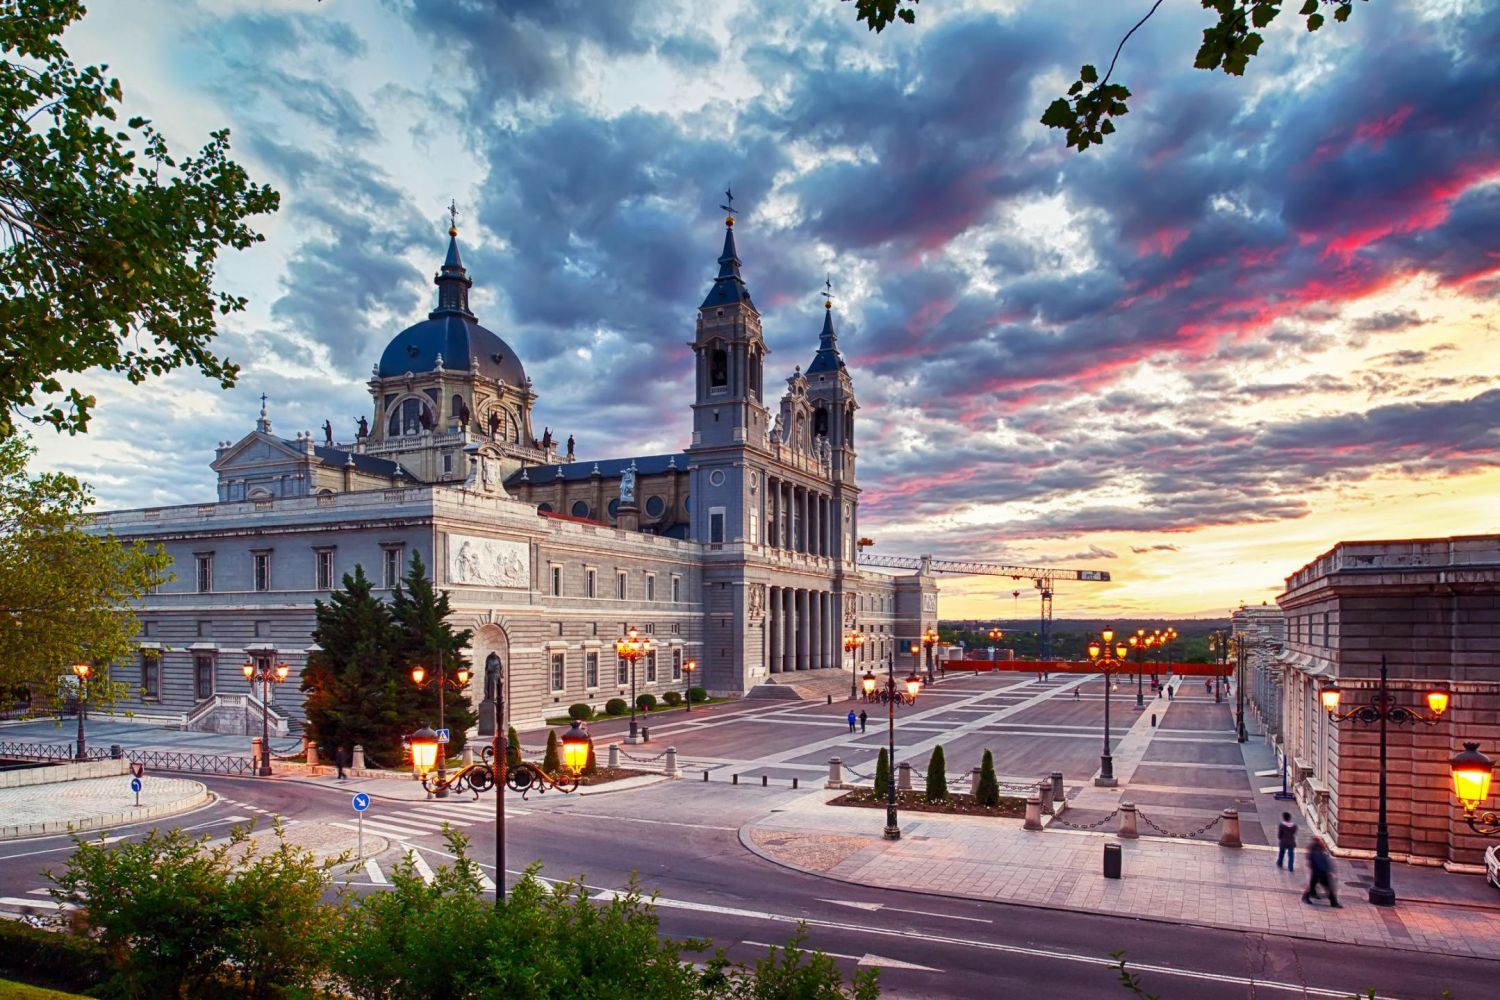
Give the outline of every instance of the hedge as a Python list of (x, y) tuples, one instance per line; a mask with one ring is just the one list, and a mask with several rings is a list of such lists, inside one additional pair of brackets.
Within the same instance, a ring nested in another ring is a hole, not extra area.
[(11, 920), (0, 919), (0, 975), (21, 981), (50, 988), (80, 992), (91, 989), (110, 979), (113, 973), (103, 948), (91, 940), (71, 933), (48, 931)]

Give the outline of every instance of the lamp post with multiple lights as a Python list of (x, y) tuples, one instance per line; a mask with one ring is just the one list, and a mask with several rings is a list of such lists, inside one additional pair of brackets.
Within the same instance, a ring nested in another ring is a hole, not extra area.
[(1136, 654), (1137, 695), (1136, 705), (1137, 709), (1144, 709), (1143, 687), (1142, 682), (1143, 664), (1148, 648), (1156, 644), (1156, 637), (1146, 634), (1144, 628), (1138, 628), (1136, 633), (1128, 637), (1128, 643), (1130, 650)]
[[(895, 708), (898, 703), (908, 705), (913, 704), (921, 689), (922, 682), (915, 668), (899, 688), (894, 675), (894, 653), (888, 659), (888, 673), (884, 687), (877, 691), (877, 678), (872, 671), (866, 673), (862, 680), (865, 700), (874, 703), (885, 703), (888, 707), (888, 747), (889, 771), (887, 792), (887, 819), (883, 837), (888, 840), (899, 840), (901, 836), (897, 814), (896, 773), (894, 730)], [(914, 653), (918, 647), (913, 643)]]
[(1391, 869), (1387, 815), (1387, 724), (1408, 725), (1419, 722), (1431, 725), (1437, 723), (1449, 706), (1450, 698), (1448, 691), (1432, 689), (1425, 696), (1426, 710), (1414, 709), (1397, 704), (1388, 691), (1387, 660), (1384, 654), (1381, 658), (1378, 690), (1368, 705), (1361, 705), (1340, 713), (1341, 691), (1335, 683), (1325, 686), (1319, 690), (1320, 704), (1334, 723), (1352, 720), (1362, 725), (1379, 725), (1378, 816), (1374, 865), (1374, 883), (1368, 891), (1369, 902), (1382, 906), (1393, 906), (1397, 897), (1391, 885)]
[(88, 681), (93, 668), (86, 662), (76, 662), (72, 668), (73, 672), (78, 679), (78, 711), (75, 760), (82, 761), (86, 760), (85, 728), (87, 711)]
[(616, 640), (615, 649), (618, 657), (628, 662), (629, 666), (631, 690), (629, 734), (626, 741), (631, 744), (640, 743), (636, 715), (636, 663), (651, 653), (654, 647), (651, 637), (641, 634), (636, 627), (627, 626), (623, 635)]
[(1221, 702), (1221, 693), (1220, 689), (1222, 668), (1227, 664), (1231, 634), (1228, 629), (1215, 629), (1210, 631), (1208, 639), (1209, 648), (1214, 658), (1214, 663), (1221, 669), (1213, 674), (1213, 691), (1215, 704)]
[(851, 699), (857, 698), (858, 680), (857, 666), (858, 662), (858, 652), (866, 643), (866, 636), (858, 630), (851, 629), (844, 637), (844, 649), (847, 654), (851, 654), (851, 690), (850, 695)]
[(926, 675), (927, 683), (933, 683), (934, 677), (933, 650), (939, 639), (939, 635), (935, 628), (929, 627), (924, 632), (921, 639), (926, 655)]
[(997, 627), (993, 627), (988, 630), (987, 635), (992, 644), (993, 651), (992, 656), (992, 662), (998, 659), (998, 653), (999, 649), (998, 644), (1004, 637), (1004, 631)]
[(692, 693), (692, 676), (697, 667), (696, 660), (690, 659), (683, 664), (683, 669), (685, 685), (684, 695), (686, 700), (686, 712), (691, 713)]
[(261, 759), (256, 773), (260, 776), (270, 776), (272, 772), (270, 760), (269, 733), (268, 725), (270, 688), (271, 684), (284, 682), (290, 670), (285, 663), (270, 664), (269, 659), (258, 664), (253, 661), (248, 661), (242, 665), (242, 672), (252, 688), (258, 680), (262, 687), (263, 729), (261, 743)]
[[(467, 667), (461, 665), (455, 672), (451, 680), (446, 676), (445, 666), (446, 656), (439, 652), (437, 677), (428, 680), (426, 668), (420, 665), (414, 666), (410, 672), (412, 680), (419, 689), (425, 689), (430, 686), (436, 685), (438, 697), (439, 730), (445, 729), (445, 690), (451, 685), (455, 691), (462, 691), (469, 681), (471, 673)], [(447, 798), (446, 770), (447, 748), (443, 747), (437, 761), (437, 768), (439, 779), (439, 787), (435, 794), (439, 798)]]
[(1125, 642), (1114, 644), (1114, 630), (1106, 628), (1102, 630), (1098, 638), (1090, 641), (1087, 650), (1090, 661), (1104, 672), (1105, 680), (1105, 698), (1104, 739), (1099, 776), (1095, 780), (1096, 786), (1111, 787), (1118, 785), (1113, 770), (1110, 733), (1111, 689), (1114, 683), (1110, 673), (1125, 666), (1129, 648)]

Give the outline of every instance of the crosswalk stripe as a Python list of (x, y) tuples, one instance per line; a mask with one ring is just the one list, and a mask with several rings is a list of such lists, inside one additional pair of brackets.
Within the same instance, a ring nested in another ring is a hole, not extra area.
[(366, 830), (381, 834), (393, 835), (399, 838), (424, 835), (435, 831), (430, 829), (393, 823), (386, 821), (365, 820), (363, 825)]
[(435, 876), (431, 868), (422, 856), (413, 848), (408, 845), (401, 845), (407, 849), (407, 855), (411, 859), (416, 870), (425, 883), (430, 884), (434, 881)]
[(373, 884), (381, 885), (389, 884), (375, 858), (371, 858), (366, 860), (365, 867), (366, 871)]
[(50, 900), (30, 899), (18, 897), (0, 897), (0, 905), (27, 908), (37, 908), (57, 910), (62, 909), (74, 909), (73, 904), (63, 903), (61, 904)]
[(479, 876), (479, 881), (483, 891), (493, 892), (496, 887), (494, 881), (486, 873), (481, 872)]

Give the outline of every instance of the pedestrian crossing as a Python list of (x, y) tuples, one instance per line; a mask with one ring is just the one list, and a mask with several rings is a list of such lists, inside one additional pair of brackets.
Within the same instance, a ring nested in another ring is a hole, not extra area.
[[(494, 820), (494, 804), (492, 800), (431, 800), (398, 804), (376, 798), (363, 816), (363, 828), (367, 832), (398, 841), (440, 833), (444, 822), (455, 829)], [(527, 815), (528, 811), (506, 804), (508, 816)], [(358, 829), (357, 820), (340, 820), (336, 825), (348, 829)]]
[[(404, 853), (400, 861), (410, 857), (415, 874), (425, 883), (431, 885), (437, 875), (420, 850), (410, 845), (403, 844)], [(377, 888), (389, 888), (390, 882), (385, 870), (377, 859), (369, 858), (364, 861), (363, 870), (369, 886)], [(481, 870), (478, 875), (481, 891), (494, 893), (496, 887), (492, 878)], [(389, 862), (393, 866), (399, 862)]]

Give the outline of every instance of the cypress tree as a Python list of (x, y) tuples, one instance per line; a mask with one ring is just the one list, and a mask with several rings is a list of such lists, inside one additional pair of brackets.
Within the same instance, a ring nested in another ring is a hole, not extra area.
[(944, 801), (948, 796), (948, 788), (946, 779), (944, 754), (942, 746), (938, 745), (934, 750), (930, 758), (927, 772), (925, 797), (928, 802)]
[(980, 777), (975, 796), (977, 803), (982, 806), (991, 807), (997, 807), (999, 803), (999, 789), (991, 751), (987, 748), (983, 754)]
[(881, 747), (877, 760), (874, 782), (874, 788), (877, 796), (884, 797), (888, 794), (892, 778), (887, 748)]
[(506, 764), (508, 769), (517, 769), (522, 761), (521, 746), (519, 737), (514, 726), (509, 726), (507, 732)]
[(549, 729), (546, 749), (542, 769), (550, 776), (557, 776), (561, 771), (561, 764), (559, 752), (559, 742), (555, 731)]
[(352, 574), (344, 575), (342, 589), (331, 594), (328, 602), (315, 601), (316, 623), (311, 635), (318, 649), (310, 655), (301, 676), (300, 687), (304, 693), (308, 735), (330, 754), (341, 746), (352, 752), (353, 745), (362, 744), (369, 760), (388, 767), (399, 764), (401, 739), (423, 720), (401, 711), (397, 693), (403, 680), (410, 687), (396, 658), (397, 635), (390, 609), (372, 593), (373, 585), (358, 565)]
[[(398, 634), (398, 656), (405, 683), (398, 688), (401, 711), (409, 718), (425, 721), (432, 726), (439, 725), (437, 682), (440, 662), (450, 686), (444, 693), (444, 710), (441, 723), (454, 734), (450, 749), (463, 748), (468, 732), (477, 724), (477, 713), (471, 705), (467, 692), (452, 687), (457, 669), (466, 665), (461, 655), (473, 636), (471, 630), (455, 631), (448, 622), (451, 612), (449, 592), (437, 590), (429, 577), (419, 553), (413, 551), (407, 574), (392, 592), (390, 609)], [(429, 681), (425, 689), (416, 687), (409, 679), (409, 670), (418, 664), (426, 668)]]

